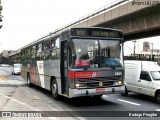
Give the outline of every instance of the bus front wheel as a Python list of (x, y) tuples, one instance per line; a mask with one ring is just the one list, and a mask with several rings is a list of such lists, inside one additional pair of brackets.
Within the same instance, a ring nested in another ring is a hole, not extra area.
[(51, 89), (52, 95), (54, 99), (59, 99), (58, 88), (58, 86), (56, 80), (54, 80), (56, 79), (52, 80)]

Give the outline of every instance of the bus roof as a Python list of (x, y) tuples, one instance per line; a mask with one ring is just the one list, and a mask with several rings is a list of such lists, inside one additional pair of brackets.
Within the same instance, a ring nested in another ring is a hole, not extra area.
[[(104, 30), (108, 31), (106, 30), (111, 31), (118, 32), (122, 34), (123, 34), (121, 30), (114, 29), (110, 28), (98, 27), (74, 27), (70, 28), (66, 30), (61, 31), (56, 33), (50, 33), (47, 35), (43, 37), (32, 42), (21, 48), (22, 49), (26, 48), (30, 46), (40, 42), (46, 40), (58, 37), (58, 36), (62, 35), (67, 32), (70, 32), (71, 33), (73, 29), (74, 30), (83, 29), (83, 30), (87, 29), (85, 30), (89, 29), (92, 30), (90, 29), (99, 30)], [(70, 34), (71, 35), (72, 37), (72, 34)]]

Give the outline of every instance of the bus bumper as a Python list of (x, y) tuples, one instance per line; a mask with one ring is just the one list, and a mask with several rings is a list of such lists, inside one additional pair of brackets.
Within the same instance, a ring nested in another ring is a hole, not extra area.
[(120, 93), (124, 93), (125, 88), (124, 84), (123, 86), (117, 87), (102, 88), (87, 89), (69, 89), (69, 98), (75, 97), (86, 96), (100, 95), (113, 94)]

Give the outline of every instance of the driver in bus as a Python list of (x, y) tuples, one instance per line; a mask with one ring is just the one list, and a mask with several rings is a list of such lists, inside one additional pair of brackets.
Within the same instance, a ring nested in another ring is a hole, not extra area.
[(81, 55), (79, 59), (81, 60), (85, 60), (89, 59), (89, 56), (87, 52), (85, 53), (84, 53)]

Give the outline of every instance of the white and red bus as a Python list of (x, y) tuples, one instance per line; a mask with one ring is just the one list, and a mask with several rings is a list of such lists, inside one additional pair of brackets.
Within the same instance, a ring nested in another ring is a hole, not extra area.
[(38, 40), (22, 48), (21, 53), (22, 64), (21, 73), (22, 77), (26, 80), (29, 86), (33, 84), (39, 86), (43, 88), (51, 91), (54, 98), (57, 99), (61, 96), (65, 96), (69, 98), (75, 97), (86, 96), (91, 96), (100, 97), (105, 94), (110, 94), (119, 93), (124, 91), (124, 84), (123, 86), (124, 78), (123, 55), (123, 33), (118, 30), (108, 28), (92, 27), (84, 27), (82, 28), (71, 28), (61, 33), (53, 34)]

